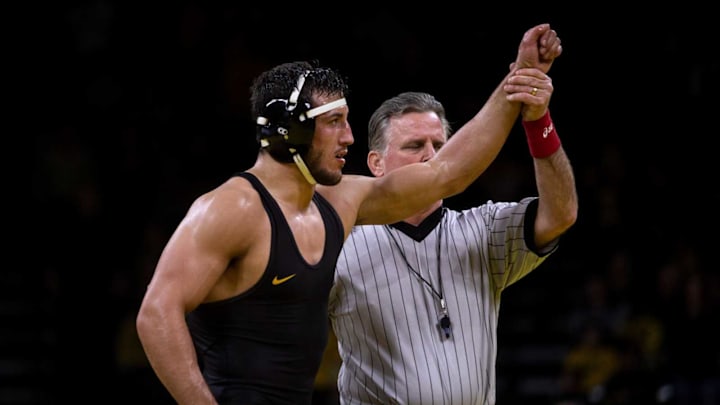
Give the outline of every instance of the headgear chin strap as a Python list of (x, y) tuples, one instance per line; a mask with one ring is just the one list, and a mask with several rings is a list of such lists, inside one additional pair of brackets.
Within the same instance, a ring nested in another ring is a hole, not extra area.
[(258, 136), (261, 148), (265, 148), (276, 160), (287, 163), (294, 162), (309, 183), (315, 186), (316, 182), (302, 158), (307, 152), (314, 136), (315, 123), (314, 118), (333, 109), (347, 104), (346, 99), (342, 98), (326, 104), (313, 108), (307, 103), (297, 103), (305, 81), (311, 71), (305, 71), (299, 78), (288, 99), (273, 99), (266, 104), (263, 116), (258, 116), (255, 123), (261, 127)]

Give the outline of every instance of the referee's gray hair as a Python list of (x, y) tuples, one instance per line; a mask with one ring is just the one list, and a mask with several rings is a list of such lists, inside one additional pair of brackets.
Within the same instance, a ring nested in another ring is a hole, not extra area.
[(408, 113), (419, 112), (435, 112), (441, 121), (446, 135), (446, 139), (450, 137), (452, 129), (446, 117), (445, 109), (442, 103), (430, 94), (422, 92), (403, 92), (385, 101), (374, 111), (369, 120), (368, 127), (368, 147), (370, 151), (384, 151), (387, 145), (387, 138), (386, 133), (390, 119), (401, 116)]

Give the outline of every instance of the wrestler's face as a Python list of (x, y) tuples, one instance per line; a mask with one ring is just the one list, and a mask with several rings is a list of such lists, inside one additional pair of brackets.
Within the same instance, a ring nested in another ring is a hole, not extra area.
[(397, 168), (413, 163), (424, 162), (432, 158), (447, 141), (442, 122), (435, 112), (413, 112), (391, 118), (386, 133), (387, 145), (384, 151), (371, 151), (368, 155), (368, 165), (371, 171), (375, 176), (380, 177)]
[[(315, 130), (313, 140), (305, 159), (311, 174), (320, 185), (334, 185), (340, 182), (342, 175), (342, 170), (345, 164), (345, 157), (348, 151), (348, 146), (354, 143), (354, 139), (348, 119), (349, 109), (347, 105), (343, 105), (315, 117)], [(313, 97), (313, 107), (317, 107), (339, 99), (342, 95), (320, 95)]]

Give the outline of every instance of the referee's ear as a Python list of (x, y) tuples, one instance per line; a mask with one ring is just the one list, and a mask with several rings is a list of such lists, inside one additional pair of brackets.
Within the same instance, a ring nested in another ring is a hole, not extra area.
[(368, 167), (372, 174), (376, 177), (381, 177), (385, 174), (384, 165), (381, 153), (373, 150), (368, 153), (367, 159), (367, 163)]

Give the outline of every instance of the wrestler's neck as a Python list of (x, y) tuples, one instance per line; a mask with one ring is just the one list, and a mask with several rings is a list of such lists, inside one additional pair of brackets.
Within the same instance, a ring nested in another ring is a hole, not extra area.
[(295, 164), (278, 162), (267, 154), (260, 153), (252, 168), (247, 170), (254, 174), (272, 194), (274, 198), (303, 205), (310, 204), (315, 190), (315, 186), (309, 183)]
[(417, 227), (430, 215), (442, 206), (442, 200), (438, 200), (440, 201), (435, 202), (416, 214), (405, 219), (402, 221)]

